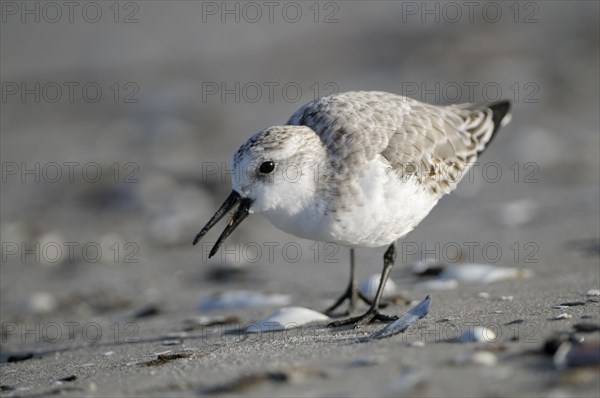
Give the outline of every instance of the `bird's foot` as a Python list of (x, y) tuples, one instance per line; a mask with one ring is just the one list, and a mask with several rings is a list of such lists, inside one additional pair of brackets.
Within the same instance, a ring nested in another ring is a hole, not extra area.
[(399, 318), (396, 316), (390, 316), (381, 314), (378, 310), (371, 307), (366, 313), (360, 316), (337, 321), (332, 322), (327, 325), (329, 327), (336, 327), (348, 325), (353, 325), (355, 329), (372, 322), (379, 321), (388, 322), (397, 320)]
[[(357, 299), (360, 299), (368, 305), (371, 306), (373, 301), (362, 293), (355, 286), (349, 285), (346, 291), (329, 307), (322, 312), (329, 316), (347, 316), (351, 314), (354, 310)], [(348, 309), (344, 312), (339, 314), (332, 313), (343, 304), (347, 300), (349, 301), (349, 305)], [(378, 308), (383, 308), (387, 307), (389, 303), (381, 303)]]

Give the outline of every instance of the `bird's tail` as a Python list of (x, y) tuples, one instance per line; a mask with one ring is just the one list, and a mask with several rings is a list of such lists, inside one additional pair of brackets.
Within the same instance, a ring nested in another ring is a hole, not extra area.
[[(478, 136), (478, 139), (481, 144), (477, 151), (479, 155), (487, 148), (494, 138), (498, 130), (510, 122), (511, 118), (510, 109), (512, 103), (508, 100), (500, 100), (500, 101), (489, 103), (468, 104), (466, 109), (468, 109), (480, 117), (474, 117), (474, 121), (470, 127), (472, 133)], [(491, 117), (491, 126), (490, 124)]]
[(492, 110), (492, 118), (494, 125), (494, 133), (502, 127), (508, 124), (512, 118), (512, 116), (509, 112), (511, 107), (511, 102), (508, 100), (502, 100), (496, 102), (485, 105), (488, 108)]

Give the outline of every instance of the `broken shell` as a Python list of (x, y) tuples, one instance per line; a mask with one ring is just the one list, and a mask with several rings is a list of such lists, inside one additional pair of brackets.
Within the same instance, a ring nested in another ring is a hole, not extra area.
[(431, 300), (429, 294), (423, 301), (416, 306), (412, 308), (402, 317), (367, 337), (361, 341), (366, 341), (388, 337), (404, 332), (407, 328), (428, 314)]

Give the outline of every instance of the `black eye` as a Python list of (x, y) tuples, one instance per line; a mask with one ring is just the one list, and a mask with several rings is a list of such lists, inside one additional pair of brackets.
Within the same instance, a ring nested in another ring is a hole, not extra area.
[(272, 161), (266, 161), (262, 163), (259, 168), (259, 172), (265, 174), (271, 173), (274, 169), (275, 167), (275, 163)]

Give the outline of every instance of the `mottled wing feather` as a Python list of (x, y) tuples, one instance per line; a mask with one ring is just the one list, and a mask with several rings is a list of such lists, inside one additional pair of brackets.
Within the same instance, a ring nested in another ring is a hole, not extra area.
[(312, 128), (325, 143), (338, 178), (351, 182), (351, 176), (358, 175), (357, 171), (379, 155), (384, 156), (392, 169), (402, 178), (415, 178), (434, 194), (443, 194), (451, 191), (483, 150), (492, 137), (495, 128), (491, 110), (485, 106), (470, 104), (455, 105), (442, 107), (423, 103), (395, 94), (380, 92), (347, 92), (317, 99), (298, 110), (287, 123), (293, 125), (305, 125)]

